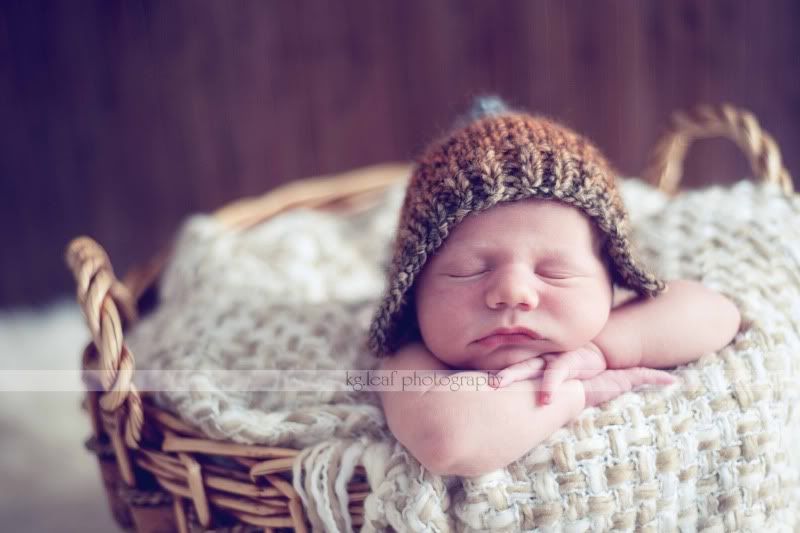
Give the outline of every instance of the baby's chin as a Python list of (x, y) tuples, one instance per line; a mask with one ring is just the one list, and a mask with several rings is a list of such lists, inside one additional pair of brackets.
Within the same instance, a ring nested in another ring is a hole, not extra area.
[(470, 367), (474, 370), (500, 370), (512, 365), (541, 355), (541, 353), (527, 349), (505, 349), (501, 350), (496, 350), (490, 353), (476, 358), (470, 361)]

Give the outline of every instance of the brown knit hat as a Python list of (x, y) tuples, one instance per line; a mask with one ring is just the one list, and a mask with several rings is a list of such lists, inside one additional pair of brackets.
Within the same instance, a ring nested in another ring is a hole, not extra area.
[(490, 208), (499, 203), (531, 198), (554, 199), (575, 207), (588, 216), (607, 237), (604, 252), (610, 258), (613, 282), (632, 289), (643, 295), (655, 296), (664, 290), (664, 283), (645, 270), (633, 254), (627, 224), (627, 214), (615, 184), (615, 172), (596, 147), (575, 132), (546, 118), (509, 110), (499, 99), (479, 100), (468, 119), (448, 135), (428, 147), (416, 165), (407, 188), (395, 239), (386, 292), (372, 320), (369, 333), (369, 347), (380, 358), (393, 353), (405, 343), (419, 335), (412, 288), (418, 274), (454, 228), (467, 216)]

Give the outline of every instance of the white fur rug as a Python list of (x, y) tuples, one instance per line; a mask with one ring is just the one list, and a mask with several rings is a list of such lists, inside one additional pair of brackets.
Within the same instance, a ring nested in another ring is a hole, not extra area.
[[(80, 381), (76, 374), (74, 382), (64, 383), (69, 392), (10, 392), (0, 389), (0, 524), (0, 531), (114, 532), (119, 530), (110, 514), (96, 459), (82, 444), (90, 433), (89, 421), (81, 410)], [(80, 355), (88, 340), (88, 334), (77, 304), (69, 300), (61, 300), (45, 307), (33, 309), (14, 309), (0, 311), (0, 373), (10, 370), (79, 370)]]

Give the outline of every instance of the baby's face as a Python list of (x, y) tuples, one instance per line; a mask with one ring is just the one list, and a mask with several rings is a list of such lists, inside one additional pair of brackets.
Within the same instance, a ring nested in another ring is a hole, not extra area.
[[(581, 347), (596, 337), (608, 319), (612, 297), (611, 283), (591, 223), (579, 210), (556, 201), (531, 199), (501, 204), (486, 211), (468, 216), (457, 226), (434, 256), (429, 260), (415, 284), (416, 313), (423, 340), (429, 350), (443, 362), (454, 368), (495, 370), (543, 353), (564, 351)], [(525, 327), (535, 332), (534, 338), (522, 335), (488, 336), (497, 328)]]

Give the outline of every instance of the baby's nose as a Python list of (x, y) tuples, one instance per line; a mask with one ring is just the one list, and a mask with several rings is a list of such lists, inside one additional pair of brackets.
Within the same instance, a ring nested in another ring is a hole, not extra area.
[(486, 304), (493, 309), (508, 307), (527, 309), (533, 309), (539, 305), (539, 295), (535, 285), (535, 277), (530, 270), (517, 267), (507, 269), (501, 272), (496, 272), (496, 278), (486, 293)]

